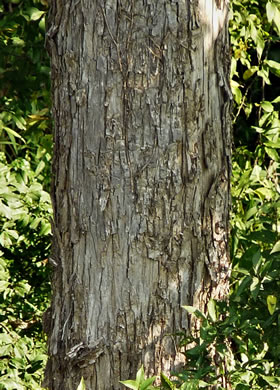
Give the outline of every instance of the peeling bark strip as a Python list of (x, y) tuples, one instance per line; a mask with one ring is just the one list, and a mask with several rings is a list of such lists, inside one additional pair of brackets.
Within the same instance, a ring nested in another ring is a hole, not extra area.
[(53, 113), (55, 121), (55, 138), (53, 196), (54, 217), (53, 236), (53, 295), (49, 318), (49, 359), (45, 380), (50, 389), (76, 390), (82, 375), (89, 390), (120, 389), (119, 380), (133, 377), (142, 361), (148, 374), (157, 374), (162, 369), (167, 373), (183, 361), (176, 347), (175, 331), (189, 329), (188, 318), (180, 306), (194, 304), (204, 309), (209, 297), (222, 297), (227, 290), (228, 264), (228, 226), (230, 159), (230, 90), (228, 85), (229, 53), (227, 26), (228, 5), (225, 1), (209, 0), (51, 0), (47, 45), (52, 61)]

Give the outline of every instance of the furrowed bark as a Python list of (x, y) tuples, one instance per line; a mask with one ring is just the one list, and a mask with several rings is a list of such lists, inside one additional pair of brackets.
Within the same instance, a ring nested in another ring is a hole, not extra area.
[(119, 381), (133, 377), (142, 362), (148, 374), (157, 374), (162, 370), (167, 373), (179, 367), (183, 360), (177, 348), (174, 332), (189, 330), (189, 318), (180, 306), (193, 304), (204, 310), (210, 297), (221, 298), (227, 293), (229, 271), (228, 248), (230, 155), (231, 138), (230, 131), (229, 45), (227, 27), (228, 4), (224, 1), (206, 0), (173, 1), (161, 0), (89, 0), (71, 1), (51, 0), (47, 42), (52, 64), (53, 114), (55, 122), (55, 136), (53, 194), (54, 219), (53, 228), (53, 295), (49, 318), (49, 359), (46, 372), (46, 384), (50, 389), (75, 390), (83, 375), (88, 389), (121, 389)]

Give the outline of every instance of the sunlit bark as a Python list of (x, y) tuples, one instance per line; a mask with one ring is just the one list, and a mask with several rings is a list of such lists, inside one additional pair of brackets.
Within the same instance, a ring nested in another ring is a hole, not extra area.
[(222, 0), (176, 0), (91, 0), (71, 1), (51, 0), (47, 45), (52, 63), (53, 111), (55, 125), (53, 200), (54, 214), (52, 262), (54, 266), (52, 307), (45, 320), (49, 331), (49, 360), (45, 380), (50, 389), (75, 390), (82, 376), (90, 390), (120, 389), (119, 381), (133, 377), (142, 362), (148, 374), (157, 374), (161, 369), (167, 373), (183, 361), (176, 345), (175, 331), (189, 329), (189, 319), (180, 306), (195, 304), (204, 310), (209, 297), (222, 297), (227, 290), (228, 262), (228, 227), (230, 160), (230, 120), (229, 116), (230, 94), (228, 84), (229, 55), (227, 25), (227, 4)]

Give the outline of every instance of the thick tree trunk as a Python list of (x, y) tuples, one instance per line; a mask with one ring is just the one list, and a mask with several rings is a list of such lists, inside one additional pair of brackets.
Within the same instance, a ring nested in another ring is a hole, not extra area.
[(175, 331), (189, 329), (188, 315), (182, 311), (181, 306), (195, 304), (204, 310), (209, 297), (222, 297), (227, 290), (228, 264), (228, 228), (230, 161), (230, 92), (228, 84), (229, 52), (227, 26), (228, 4), (223, 0), (67, 0), (52, 0), (47, 41), (52, 63), (53, 101), (55, 132), (53, 199), (54, 214), (52, 262), (54, 266), (52, 303), (49, 321), (49, 359), (45, 381), (50, 389), (76, 390), (82, 375), (89, 390), (120, 389), (119, 381), (134, 377), (136, 371), (142, 361), (147, 373), (169, 372), (182, 361), (173, 335)]

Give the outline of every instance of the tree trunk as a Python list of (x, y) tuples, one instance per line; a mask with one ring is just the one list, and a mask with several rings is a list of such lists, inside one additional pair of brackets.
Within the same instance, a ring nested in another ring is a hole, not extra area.
[(55, 124), (53, 199), (54, 214), (52, 263), (54, 267), (52, 303), (49, 316), (49, 358), (46, 374), (46, 384), (51, 389), (76, 390), (82, 375), (88, 390), (121, 389), (119, 381), (135, 377), (136, 370), (142, 362), (147, 373), (157, 375), (161, 369), (168, 373), (182, 362), (182, 357), (176, 347), (175, 331), (186, 331), (189, 327), (188, 314), (181, 310), (182, 305), (195, 305), (204, 310), (209, 297), (222, 298), (226, 292), (229, 270), (228, 245), (230, 157), (230, 94), (228, 75), (230, 59), (227, 26), (228, 3), (224, 0), (67, 0), (51, 0), (47, 43), (52, 65), (53, 113)]

